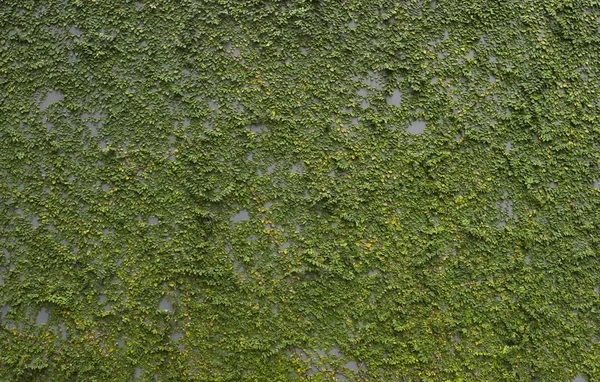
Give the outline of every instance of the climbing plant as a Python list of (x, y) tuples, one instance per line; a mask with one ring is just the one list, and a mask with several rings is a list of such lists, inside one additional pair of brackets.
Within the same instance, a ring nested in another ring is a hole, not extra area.
[(8, 381), (336, 381), (569, 381), (578, 376), (592, 381), (600, 378), (599, 316), (600, 256), (600, 79), (600, 9), (597, 1), (518, 0), (506, 1), (273, 0), (269, 1), (121, 0), (8, 0), (0, 3), (0, 356), (0, 379)]

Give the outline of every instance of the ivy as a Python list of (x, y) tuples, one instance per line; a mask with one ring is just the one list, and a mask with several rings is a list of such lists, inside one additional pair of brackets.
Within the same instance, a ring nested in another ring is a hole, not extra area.
[(0, 380), (106, 381), (153, 380), (179, 381), (398, 380), (406, 381), (563, 380), (599, 378), (600, 201), (599, 9), (595, 1), (312, 1), (95, 1), (27, 0), (0, 4), (0, 299)]

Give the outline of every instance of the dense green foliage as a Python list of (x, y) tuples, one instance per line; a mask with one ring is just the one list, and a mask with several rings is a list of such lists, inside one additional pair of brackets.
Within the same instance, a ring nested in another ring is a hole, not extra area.
[(0, 380), (5, 381), (188, 381), (370, 380), (375, 381), (568, 381), (578, 375), (600, 380), (599, 314), (600, 256), (600, 102), (600, 9), (597, 1), (441, 1), (340, 0), (236, 1), (154, 0), (137, 3), (113, 0), (4, 0), (0, 6), (0, 249)]

